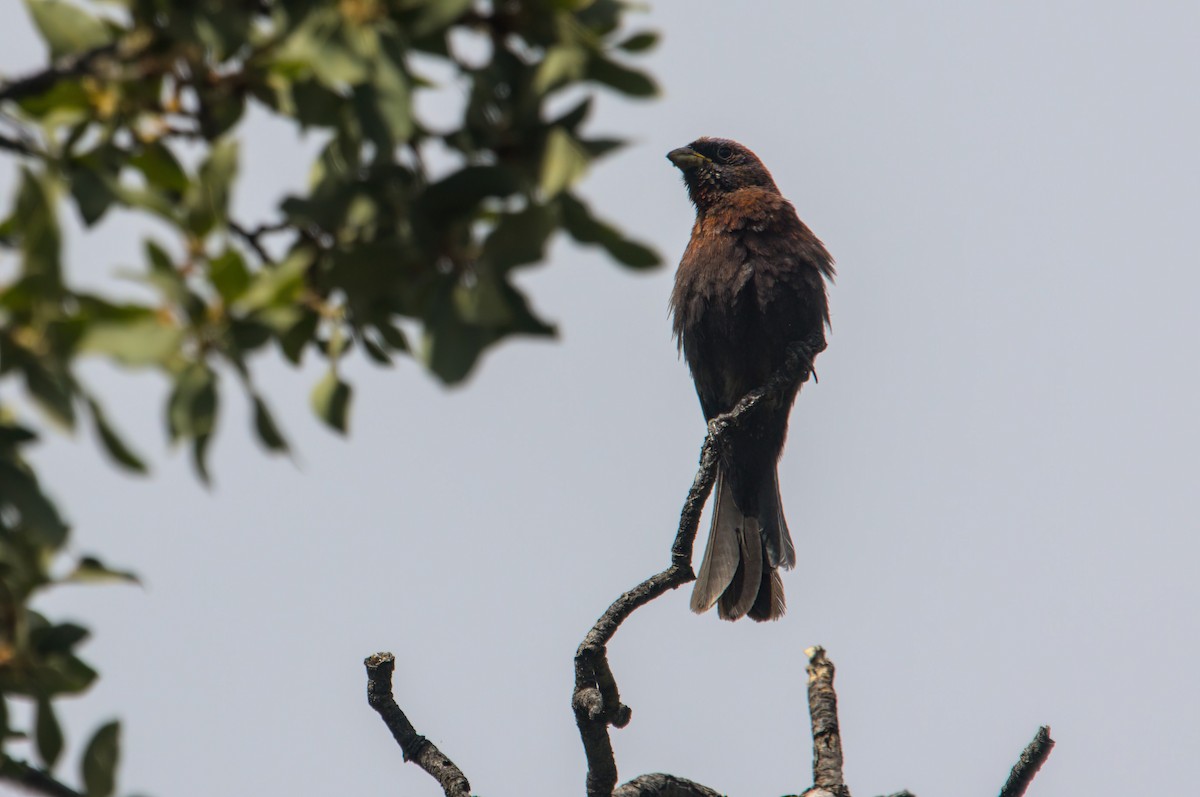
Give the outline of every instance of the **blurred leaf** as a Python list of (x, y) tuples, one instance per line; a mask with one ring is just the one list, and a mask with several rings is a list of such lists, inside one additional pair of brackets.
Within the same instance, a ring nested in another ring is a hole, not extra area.
[(401, 351), (409, 351), (409, 346), (405, 335), (402, 330), (385, 320), (376, 322), (376, 328), (384, 342), (394, 350)]
[(112, 43), (112, 34), (104, 24), (76, 4), (57, 0), (24, 0), (34, 23), (49, 47), (51, 58), (56, 59), (66, 55), (80, 53)]
[(195, 181), (190, 184), (184, 199), (188, 229), (198, 237), (202, 237), (217, 227), (226, 224), (231, 185), (238, 167), (238, 145), (235, 139), (225, 139), (214, 144), (209, 156), (199, 169)]
[(559, 127), (554, 127), (549, 131), (542, 161), (540, 183), (541, 191), (546, 198), (552, 198), (562, 191), (570, 187), (587, 172), (589, 161), (588, 155), (570, 133)]
[(279, 264), (265, 267), (256, 273), (248, 287), (237, 299), (235, 305), (239, 312), (249, 312), (281, 304), (290, 304), (297, 299), (304, 285), (304, 277), (313, 260), (313, 253), (307, 248), (295, 248)]
[(183, 330), (154, 314), (141, 319), (114, 323), (101, 322), (90, 325), (79, 343), (79, 353), (106, 355), (122, 365), (134, 367), (162, 364), (179, 351), (183, 338)]
[(656, 266), (661, 262), (658, 254), (646, 246), (624, 238), (616, 229), (592, 216), (588, 208), (581, 202), (569, 194), (563, 194), (559, 199), (564, 227), (576, 241), (586, 244), (599, 244), (621, 263), (634, 268), (647, 268)]
[(98, 559), (86, 556), (81, 558), (77, 565), (71, 573), (61, 579), (62, 582), (79, 583), (124, 583), (141, 584), (140, 580), (137, 575), (129, 571), (114, 570), (106, 566)]
[(204, 362), (196, 362), (189, 365), (179, 376), (169, 402), (169, 425), (173, 438), (184, 436), (193, 437), (211, 433), (214, 423), (216, 403), (215, 386), (215, 375)]
[(97, 170), (80, 164), (72, 170), (70, 180), (70, 189), (84, 223), (90, 227), (102, 217), (118, 197), (111, 187), (108, 179)]
[(140, 151), (130, 157), (130, 165), (139, 170), (149, 185), (155, 188), (175, 194), (181, 194), (187, 189), (189, 182), (187, 175), (170, 149), (161, 142), (144, 143)]
[(621, 65), (600, 55), (594, 55), (587, 63), (586, 75), (589, 79), (608, 86), (624, 94), (635, 97), (652, 97), (657, 95), (658, 89), (653, 80), (643, 72)]
[(331, 369), (315, 386), (311, 396), (311, 402), (316, 415), (334, 429), (344, 434), (347, 432), (347, 420), (349, 404), (352, 396), (351, 386), (340, 379), (335, 371)]
[(309, 71), (328, 87), (335, 89), (363, 82), (368, 77), (367, 67), (362, 57), (348, 43), (343, 33), (344, 23), (336, 7), (330, 6), (313, 6), (300, 23), (276, 51), (275, 56), (278, 65), (300, 70)]
[(30, 359), (25, 364), (24, 372), (26, 388), (39, 407), (54, 422), (68, 429), (74, 428), (75, 419), (74, 404), (74, 387), (70, 376), (50, 358)]
[(33, 431), (18, 425), (0, 423), (0, 456), (11, 455), (15, 447), (35, 441), (38, 437)]
[(54, 504), (42, 490), (35, 475), (27, 467), (10, 459), (0, 459), (0, 506), (10, 512), (14, 511), (19, 515), (20, 521), (26, 532), (41, 545), (55, 549), (62, 544), (66, 538), (68, 529)]
[(21, 180), (13, 215), (20, 239), (24, 259), (22, 273), (37, 278), (45, 291), (51, 295), (61, 288), (61, 272), (60, 259), (61, 237), (51, 198), (43, 180), (27, 169), (21, 168)]
[(264, 400), (259, 395), (253, 395), (254, 411), (254, 427), (259, 438), (267, 449), (273, 451), (287, 451), (289, 447)]
[(45, 698), (39, 698), (36, 707), (36, 722), (35, 735), (38, 754), (40, 759), (47, 770), (53, 770), (62, 752), (64, 744), (64, 739), (62, 731), (50, 701)]
[(421, 198), (420, 203), (422, 210), (437, 222), (441, 222), (448, 218), (461, 215), (473, 209), (486, 197), (505, 197), (519, 190), (520, 184), (511, 170), (502, 166), (468, 166), (427, 187)]
[(89, 397), (87, 403), (104, 449), (115, 462), (127, 469), (139, 473), (147, 473), (147, 468), (143, 460), (133, 453), (109, 423), (100, 405), (93, 399)]
[(209, 278), (224, 302), (230, 304), (244, 293), (251, 283), (251, 275), (240, 252), (228, 246), (221, 254), (209, 260)]
[(230, 81), (219, 81), (212, 84), (202, 84), (197, 93), (201, 105), (198, 115), (202, 136), (211, 141), (217, 139), (231, 129), (243, 116), (246, 104), (246, 96), (242, 90), (234, 87)]
[(411, 27), (411, 35), (415, 38), (420, 38), (439, 31), (447, 27), (470, 9), (473, 4), (473, 0), (427, 0), (421, 4), (422, 10), (414, 20)]
[(215, 373), (204, 362), (196, 362), (188, 365), (179, 375), (168, 402), (168, 430), (172, 441), (182, 438), (200, 438), (210, 435), (214, 429), (218, 402)]
[(152, 240), (147, 239), (144, 246), (149, 267), (147, 275), (132, 275), (134, 279), (147, 282), (160, 291), (170, 303), (178, 305), (186, 301), (188, 292), (182, 276), (165, 250)]
[(76, 646), (90, 635), (88, 629), (73, 623), (51, 624), (47, 623), (43, 625), (35, 625), (30, 631), (30, 647), (39, 654), (44, 655), (59, 653), (70, 653)]
[(587, 52), (581, 47), (574, 45), (556, 45), (548, 48), (535, 73), (532, 86), (535, 93), (543, 95), (558, 88), (580, 80), (584, 75), (588, 59)]
[(531, 205), (523, 211), (513, 214), (503, 214), (492, 232), (484, 242), (483, 258), (496, 268), (502, 271), (518, 266), (539, 261), (543, 258), (547, 241), (552, 233), (557, 229), (558, 219), (553, 207), (543, 205)]
[(289, 361), (296, 365), (300, 363), (304, 348), (313, 341), (320, 317), (314, 311), (306, 310), (293, 325), (280, 335), (279, 342), (280, 348)]
[(119, 722), (113, 721), (103, 726), (94, 734), (83, 755), (81, 766), (81, 773), (87, 797), (110, 797), (115, 789), (116, 771), (119, 755), (119, 739), (120, 727)]
[(617, 47), (627, 52), (644, 52), (656, 46), (660, 37), (658, 33), (654, 32), (640, 32), (626, 39), (618, 44)]
[(392, 362), (391, 358), (386, 349), (374, 341), (364, 333), (360, 339), (364, 350), (373, 361), (384, 366), (390, 366)]

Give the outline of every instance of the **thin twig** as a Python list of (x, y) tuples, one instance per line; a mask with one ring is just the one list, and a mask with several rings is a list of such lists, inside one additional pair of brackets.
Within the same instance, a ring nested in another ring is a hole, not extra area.
[(608, 797), (614, 793), (618, 774), (607, 726), (623, 727), (630, 720), (631, 710), (620, 702), (618, 688), (607, 658), (607, 645), (623, 622), (637, 609), (668, 591), (695, 580), (691, 561), (700, 515), (715, 482), (718, 459), (728, 433), (765, 397), (806, 381), (812, 370), (813, 358), (826, 347), (822, 335), (793, 344), (783, 365), (766, 384), (743, 397), (733, 409), (711, 420), (701, 452), (699, 468), (684, 504), (676, 537), (673, 544), (671, 565), (623, 594), (607, 609), (585, 636), (577, 651), (575, 659), (575, 682), (572, 704), (588, 764), (587, 791), (589, 797)]
[(835, 667), (827, 657), (823, 648), (818, 646), (805, 650), (809, 663), (806, 669), (808, 674), (808, 699), (813, 741), (813, 786), (804, 794), (809, 795), (833, 795), (837, 797), (849, 797), (850, 793), (844, 781), (843, 768), (843, 756), (837, 708), (837, 698), (834, 686)]
[(52, 797), (85, 797), (80, 792), (60, 782), (46, 771), (22, 761), (5, 756), (1, 756), (0, 761), (0, 780), (4, 780), (34, 792)]
[(395, 658), (391, 653), (382, 652), (373, 655), (364, 660), (368, 677), (368, 703), (380, 715), (400, 747), (405, 761), (413, 761), (439, 782), (446, 797), (470, 797), (470, 785), (462, 771), (432, 743), (418, 733), (395, 701), (392, 690), (392, 676), (395, 665)]
[(261, 240), (262, 235), (283, 231), (290, 228), (289, 222), (280, 222), (273, 224), (260, 224), (254, 228), (250, 229), (231, 219), (229, 223), (230, 229), (251, 247), (264, 263), (272, 263), (273, 259), (267, 251)]
[(1000, 797), (1023, 797), (1032, 780), (1046, 760), (1055, 744), (1054, 740), (1050, 738), (1050, 726), (1041, 726), (1033, 739), (1026, 747), (1011, 771), (1008, 779), (1000, 793)]

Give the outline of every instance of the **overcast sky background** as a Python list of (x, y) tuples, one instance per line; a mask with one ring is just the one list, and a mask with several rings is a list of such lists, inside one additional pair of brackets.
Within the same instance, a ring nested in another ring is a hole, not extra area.
[[(157, 464), (151, 480), (117, 475), (90, 440), (48, 436), (35, 462), (75, 525), (73, 549), (140, 572), (146, 587), (65, 587), (40, 604), (52, 615), (81, 619), (97, 632), (85, 651), (104, 677), (66, 712), (72, 773), (82, 737), (115, 713), (124, 721), (120, 792), (185, 797), (219, 794), (438, 794), (437, 784), (402, 758), (365, 698), (362, 657), (381, 649), (397, 653), (397, 697), (416, 725), (465, 770), (477, 794), (581, 794), (586, 766), (569, 706), (572, 655), (585, 630), (617, 594), (663, 567), (705, 430), (689, 377), (668, 334), (667, 297), (693, 214), (665, 151), (705, 134), (733, 137), (755, 150), (838, 261), (830, 345), (797, 403), (780, 483), (800, 563), (785, 579), (790, 613), (778, 624), (727, 623), (688, 612), (685, 588), (638, 612), (612, 644), (612, 664), (634, 721), (613, 734), (622, 780), (648, 771), (674, 772), (736, 795), (796, 794), (811, 782), (803, 649), (822, 643), (836, 664), (848, 783), (862, 797), (909, 788), (922, 797), (994, 794), (1041, 722), (1059, 743), (1029, 794), (1183, 794), (1194, 790), (1200, 707), (1194, 663), (1200, 654), (1198, 347), (1200, 188), (1200, 4), (1084, 2), (944, 3), (657, 2), (638, 22), (665, 35), (646, 65), (664, 89), (658, 102), (602, 101), (593, 131), (635, 134), (636, 144), (596, 170), (583, 187), (598, 211), (661, 250), (669, 267), (642, 277), (562, 241), (524, 281), (539, 311), (562, 324), (559, 343), (511, 342), (491, 353), (465, 390), (444, 391), (411, 361), (383, 371), (356, 359), (348, 372), (356, 388), (349, 441), (323, 431), (307, 409), (316, 363), (298, 373), (264, 361), (262, 381), (298, 451), (299, 466), (261, 454), (248, 437), (249, 411), (235, 389), (226, 391), (209, 493), (193, 479), (185, 452), (165, 450), (160, 380), (86, 368), (131, 437)], [(304, 185), (308, 145), (285, 146), (290, 134), (255, 113), (243, 127), (245, 172), (234, 202), (245, 221), (268, 220), (282, 191)], [(73, 275), (92, 282), (140, 259), (140, 229), (114, 222), (67, 243)], [(0, 71), (22, 73), (43, 59), (20, 2), (0, 0)], [(3, 169), (0, 196), (10, 201), (12, 170)]]

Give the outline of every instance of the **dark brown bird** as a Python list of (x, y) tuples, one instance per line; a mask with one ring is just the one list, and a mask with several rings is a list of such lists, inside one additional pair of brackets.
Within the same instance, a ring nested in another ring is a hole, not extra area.
[[(732, 140), (702, 137), (686, 147), (673, 150), (666, 156), (680, 169), (697, 213), (691, 238), (680, 263), (671, 300), (674, 333), (691, 372), (706, 420), (731, 410), (747, 393), (763, 385), (784, 363), (790, 343), (817, 335), (822, 341), (829, 319), (825, 280), (834, 278), (834, 262), (822, 243), (798, 217), (793, 205), (781, 195), (768, 170), (750, 150)], [(691, 599), (691, 609), (700, 614), (716, 604), (721, 618), (733, 621), (747, 614), (754, 620), (778, 619), (786, 608), (779, 568), (793, 568), (796, 556), (781, 505), (776, 468), (785, 441), (789, 413), (800, 382), (776, 398), (759, 405), (730, 439), (721, 457), (714, 493), (716, 497), (708, 542)]]

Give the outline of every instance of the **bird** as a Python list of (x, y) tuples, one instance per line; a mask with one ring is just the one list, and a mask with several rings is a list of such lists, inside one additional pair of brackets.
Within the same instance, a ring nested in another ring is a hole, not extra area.
[[(746, 394), (764, 385), (784, 363), (793, 341), (824, 341), (830, 320), (826, 283), (835, 279), (835, 260), (779, 190), (769, 171), (750, 149), (729, 139), (703, 137), (666, 154), (681, 173), (696, 214), (691, 236), (676, 273), (670, 304), (674, 337), (690, 371), (707, 421), (731, 410)], [(716, 603), (721, 619), (776, 620), (787, 608), (779, 569), (795, 567), (795, 551), (780, 500), (777, 466), (785, 441), (790, 410), (800, 387), (800, 379), (776, 395), (767, 397), (730, 432), (718, 460), (713, 514), (707, 544), (689, 604), (694, 613), (705, 613)]]

